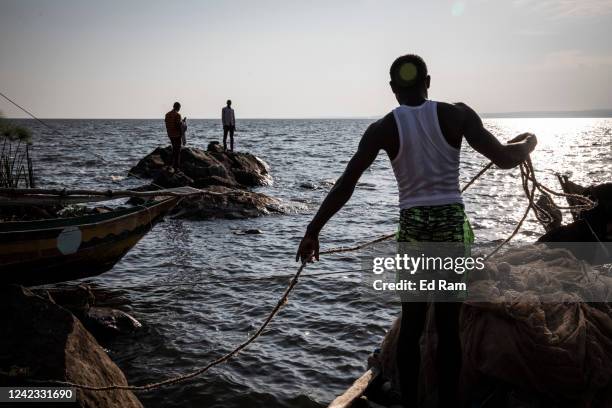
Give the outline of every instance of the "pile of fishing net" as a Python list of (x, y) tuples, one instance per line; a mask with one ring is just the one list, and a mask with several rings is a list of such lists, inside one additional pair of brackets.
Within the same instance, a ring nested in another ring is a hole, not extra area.
[[(486, 268), (469, 287), (471, 300), (478, 294), (485, 302), (469, 300), (463, 305), (460, 320), (463, 359), (461, 392), (473, 401), (499, 401), (493, 405), (483, 403), (477, 406), (533, 406), (612, 407), (612, 310), (608, 302), (612, 297), (612, 279), (604, 268), (595, 268), (575, 258), (569, 251), (537, 245), (513, 250), (491, 259)], [(432, 315), (436, 311), (430, 307), (426, 330), (422, 344), (422, 355), (420, 395), (425, 407), (430, 396), (436, 393), (436, 382), (433, 358), (437, 340)], [(381, 352), (372, 358), (370, 363), (379, 369), (390, 386), (396, 389), (399, 382), (395, 356), (399, 323), (398, 318), (384, 340)], [(599, 302), (586, 302), (599, 298)]]

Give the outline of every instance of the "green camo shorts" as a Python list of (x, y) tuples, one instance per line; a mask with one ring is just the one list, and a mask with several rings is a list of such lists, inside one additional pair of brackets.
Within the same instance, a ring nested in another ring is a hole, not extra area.
[[(447, 205), (414, 207), (400, 210), (400, 219), (398, 232), (396, 237), (398, 242), (398, 253), (403, 252), (417, 257), (425, 252), (428, 256), (462, 258), (471, 256), (471, 246), (474, 241), (474, 235), (462, 204), (457, 203)], [(467, 295), (467, 290), (456, 290), (448, 293), (436, 292), (430, 293), (421, 291), (400, 293), (401, 302), (430, 301), (463, 301)], [(467, 273), (458, 275), (453, 272), (442, 272), (428, 271), (429, 277), (454, 283), (467, 281)], [(398, 272), (395, 280), (410, 279), (412, 273)], [(428, 242), (440, 243), (433, 246), (424, 244)]]
[(434, 206), (422, 206), (403, 209), (400, 212), (399, 230), (396, 237), (398, 242), (461, 242), (470, 245), (474, 242), (474, 235), (469, 222), (468, 218), (465, 213), (463, 204), (453, 204)]

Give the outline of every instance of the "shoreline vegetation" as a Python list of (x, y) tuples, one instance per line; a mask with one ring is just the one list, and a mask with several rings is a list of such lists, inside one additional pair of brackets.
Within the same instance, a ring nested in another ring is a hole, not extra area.
[(0, 112), (0, 187), (4, 188), (35, 187), (34, 174), (32, 160), (30, 154), (30, 147), (32, 143), (32, 135), (30, 130), (23, 126), (17, 125), (3, 117)]

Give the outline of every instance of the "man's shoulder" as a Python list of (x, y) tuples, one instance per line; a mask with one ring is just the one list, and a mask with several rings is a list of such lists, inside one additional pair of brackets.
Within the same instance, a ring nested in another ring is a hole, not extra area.
[(387, 131), (392, 130), (396, 128), (395, 119), (392, 111), (388, 113), (388, 114), (374, 122), (370, 124), (368, 128), (368, 132), (376, 132), (376, 133), (380, 132), (387, 133)]
[(389, 146), (389, 145), (393, 139), (393, 136), (397, 134), (397, 127), (393, 113), (392, 111), (385, 116), (369, 125), (364, 135), (364, 139), (375, 143), (381, 147)]
[(449, 103), (445, 102), (437, 102), (437, 112), (440, 119), (445, 121), (449, 121), (457, 123), (463, 123), (468, 115), (472, 110), (468, 105), (462, 102)]
[(447, 113), (456, 114), (460, 112), (463, 108), (465, 104), (461, 102), (456, 102), (452, 103), (437, 101), (436, 104), (437, 104), (437, 108), (439, 112), (442, 111)]

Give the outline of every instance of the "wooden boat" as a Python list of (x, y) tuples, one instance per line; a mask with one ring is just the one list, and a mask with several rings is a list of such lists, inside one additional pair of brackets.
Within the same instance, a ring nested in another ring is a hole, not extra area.
[[(373, 402), (367, 400), (366, 394), (368, 390), (374, 388), (374, 384), (377, 384), (379, 377), (378, 369), (372, 368), (367, 370), (364, 374), (353, 383), (349, 389), (332, 401), (328, 408), (336, 408), (365, 407), (372, 406)], [(385, 406), (377, 404), (380, 408)]]
[[(106, 213), (69, 218), (62, 218), (34, 221), (0, 222), (0, 284), (13, 283), (25, 285), (35, 285), (83, 278), (100, 274), (109, 270), (170, 210), (186, 195), (194, 194), (193, 189), (187, 191), (172, 189), (154, 193), (166, 197), (133, 207), (111, 211)], [(67, 198), (72, 201), (85, 200), (84, 196)], [(37, 196), (23, 197), (30, 202), (36, 202)], [(49, 199), (38, 197), (41, 201)]]
[[(565, 248), (571, 251), (577, 258), (585, 260), (593, 264), (603, 264), (612, 262), (612, 215), (612, 183), (606, 183), (584, 187), (572, 182), (566, 176), (558, 176), (559, 181), (565, 193), (583, 195), (597, 202), (597, 206), (592, 209), (578, 213), (572, 212), (574, 221), (566, 225), (562, 225), (552, 229), (538, 239), (538, 242), (542, 242), (552, 247)], [(569, 205), (579, 204), (571, 197), (566, 197)]]

